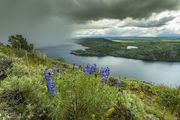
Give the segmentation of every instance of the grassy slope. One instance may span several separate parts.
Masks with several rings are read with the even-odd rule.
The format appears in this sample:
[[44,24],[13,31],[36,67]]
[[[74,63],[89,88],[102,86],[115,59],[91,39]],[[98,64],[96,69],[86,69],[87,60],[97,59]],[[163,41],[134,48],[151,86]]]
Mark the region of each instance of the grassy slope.
[[[12,67],[7,69],[7,76],[4,80],[0,81],[0,118],[28,119],[65,119],[69,120],[70,119],[87,120],[106,119],[113,118],[116,120],[130,119],[145,120],[143,119],[151,120],[158,119],[173,120],[180,119],[178,116],[180,109],[180,94],[178,89],[174,88],[169,88],[165,86],[156,86],[129,78],[123,79],[121,81],[121,86],[119,89],[113,86],[114,77],[110,77],[108,84],[102,84],[100,74],[96,79],[94,75],[85,76],[81,70],[72,70],[72,65],[45,57],[40,52],[27,53],[21,50],[13,49],[0,45],[0,64],[9,59],[12,61]],[[57,92],[57,96],[52,97],[46,90],[45,80],[43,80],[43,72],[46,67],[50,67],[52,63],[56,65],[60,63],[63,65],[63,69],[57,76],[53,75],[53,78]]]

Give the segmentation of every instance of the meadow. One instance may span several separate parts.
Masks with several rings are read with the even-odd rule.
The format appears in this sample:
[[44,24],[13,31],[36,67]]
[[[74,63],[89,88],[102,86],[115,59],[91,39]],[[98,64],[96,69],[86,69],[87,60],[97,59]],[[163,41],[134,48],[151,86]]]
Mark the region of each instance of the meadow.
[[[108,79],[105,83],[102,83],[102,77],[98,71],[94,74],[85,75],[82,69],[76,68],[75,70],[72,64],[68,64],[63,60],[58,60],[52,59],[35,50],[30,51],[14,48],[1,44],[0,47],[0,97],[0,119],[5,120],[13,119],[14,120],[86,120],[156,120],[180,120],[180,88],[170,88],[164,85],[157,86],[152,84],[139,81],[132,78],[119,78],[110,75]],[[56,95],[50,95],[47,90],[44,75],[45,68],[49,68],[56,88]],[[56,67],[60,64],[63,67],[54,75],[52,65]],[[120,86],[115,85],[118,79],[120,82]]]

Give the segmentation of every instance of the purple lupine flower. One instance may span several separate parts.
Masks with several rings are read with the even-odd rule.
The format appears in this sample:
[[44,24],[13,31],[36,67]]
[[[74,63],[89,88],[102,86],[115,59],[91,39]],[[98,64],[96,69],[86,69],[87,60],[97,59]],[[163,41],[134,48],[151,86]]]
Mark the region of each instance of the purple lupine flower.
[[102,81],[107,81],[110,74],[110,68],[108,67],[105,69],[101,68],[100,71],[100,73],[102,77]]
[[110,74],[110,68],[108,66],[105,71],[106,71],[107,76],[111,75]]
[[58,71],[60,72],[62,68],[62,65],[60,64],[58,64]]
[[96,65],[95,64],[91,66],[90,70],[92,74],[96,73]]
[[88,75],[88,70],[86,65],[83,70],[84,74],[87,75]]
[[88,75],[90,72],[90,68],[88,64],[87,66],[85,66],[83,71],[85,75]]
[[105,83],[108,79],[108,76],[106,75],[104,76],[102,76],[102,79]]
[[44,72],[44,76],[46,80],[46,84],[48,92],[52,95],[56,95],[56,91],[53,80],[52,81],[51,75],[48,69],[46,68]]
[[57,73],[57,69],[53,63],[52,68],[53,74],[56,75]]
[[116,86],[119,87],[120,87],[121,83],[120,80],[116,80]]
[[100,71],[101,77],[102,75],[104,71],[104,70],[101,66]]
[[102,79],[103,81],[107,81],[108,79],[108,77],[104,69],[102,72]]

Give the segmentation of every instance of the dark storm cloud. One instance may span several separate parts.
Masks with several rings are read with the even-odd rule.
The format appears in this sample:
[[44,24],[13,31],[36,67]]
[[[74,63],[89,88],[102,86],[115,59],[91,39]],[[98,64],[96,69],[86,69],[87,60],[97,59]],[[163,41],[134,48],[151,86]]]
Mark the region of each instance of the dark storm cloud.
[[18,21],[24,23],[28,22],[32,23],[43,22],[48,17],[52,14],[52,3],[47,0],[0,0],[0,11],[1,23],[3,22],[8,23],[12,23],[14,21]]
[[8,36],[16,34],[22,34],[31,42],[38,46],[56,45],[60,43],[70,36],[71,29],[69,25],[69,21],[66,19],[59,16],[55,16],[54,14],[56,6],[53,0],[0,0],[0,42],[5,42],[7,43]]
[[57,0],[56,3],[59,7],[58,8],[59,10],[59,14],[62,14],[75,20],[79,22],[81,22],[89,20],[96,20],[104,18],[123,19],[127,17],[130,17],[136,19],[148,17],[154,12],[161,12],[165,10],[173,10],[178,9],[180,0],[63,0]]
[[[148,17],[154,12],[160,12],[166,10],[173,10],[177,9],[179,4],[179,0],[0,0],[0,42],[7,42],[8,36],[16,34],[22,34],[26,37],[37,46],[57,45],[66,39],[71,37],[71,34],[74,28],[72,27],[74,23],[85,23],[90,20],[96,20],[106,18],[119,19],[123,19],[129,17],[135,19],[140,19]],[[150,25],[153,26],[158,25],[161,23],[157,23]],[[147,27],[145,23],[144,27]]]

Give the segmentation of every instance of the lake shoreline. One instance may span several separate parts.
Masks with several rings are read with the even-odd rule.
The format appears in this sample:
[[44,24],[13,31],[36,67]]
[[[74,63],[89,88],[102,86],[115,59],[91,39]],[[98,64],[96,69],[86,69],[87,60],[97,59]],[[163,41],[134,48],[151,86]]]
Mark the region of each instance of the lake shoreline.
[[57,47],[47,48],[40,49],[40,51],[44,53],[48,56],[55,59],[62,58],[68,63],[72,64],[83,65],[92,64],[96,64],[100,67],[105,67],[109,66],[111,68],[113,77],[114,76],[122,76],[134,78],[143,81],[151,83],[158,85],[163,84],[167,85],[171,87],[175,87],[180,85],[179,83],[179,79],[180,75],[179,76],[180,67],[180,63],[178,62],[157,61],[143,61],[143,60],[127,58],[123,57],[103,56],[98,57],[94,56],[79,56],[71,54],[69,53],[73,50],[84,49],[84,46],[75,43],[73,44],[65,45],[61,45]]
[[104,55],[90,55],[86,54],[88,55],[81,54],[75,51],[71,51],[70,54],[77,56],[84,57],[105,57],[109,56],[119,58],[125,58],[135,60],[141,60],[147,62],[162,62],[175,63],[180,63],[180,59],[179,61],[165,60],[155,60],[141,59],[129,57],[123,56],[118,56]]
[[90,56],[103,57],[107,56],[120,57],[134,59],[146,61],[150,61],[157,62],[155,61],[162,62],[180,62],[180,50],[178,46],[180,46],[180,42],[172,41],[162,41],[164,40],[156,41],[148,41],[142,40],[144,41],[133,42],[129,43],[129,42],[124,40],[123,42],[115,42],[111,40],[107,39],[94,39],[90,38],[88,39],[79,39],[79,41],[77,41],[77,45],[78,44],[88,48],[84,49],[71,50],[70,54],[72,54],[78,56]]

